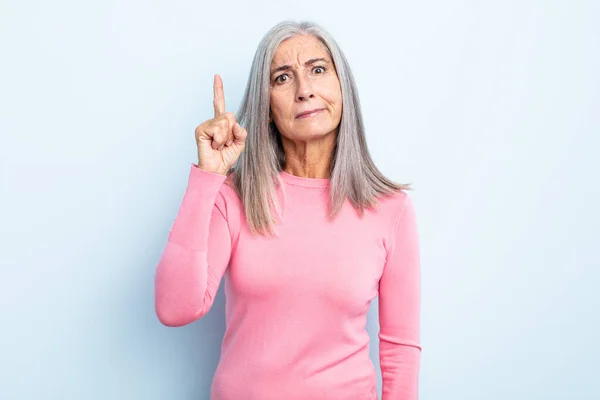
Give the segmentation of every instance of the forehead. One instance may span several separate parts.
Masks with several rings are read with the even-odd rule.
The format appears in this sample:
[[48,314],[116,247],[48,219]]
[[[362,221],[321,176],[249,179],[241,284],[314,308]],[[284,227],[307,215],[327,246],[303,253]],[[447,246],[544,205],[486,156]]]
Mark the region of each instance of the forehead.
[[271,66],[276,67],[281,65],[302,64],[306,61],[313,58],[321,58],[330,59],[327,49],[323,43],[317,38],[311,35],[298,35],[285,40],[279,46],[273,57],[271,64]]

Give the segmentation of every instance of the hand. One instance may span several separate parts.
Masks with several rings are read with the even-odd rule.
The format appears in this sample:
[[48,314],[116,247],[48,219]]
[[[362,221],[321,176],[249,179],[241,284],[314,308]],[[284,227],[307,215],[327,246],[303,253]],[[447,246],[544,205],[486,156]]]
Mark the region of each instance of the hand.
[[214,118],[208,120],[200,124],[195,130],[195,134],[198,151],[198,167],[204,170],[225,175],[237,160],[245,147],[245,143],[248,132],[235,121],[235,115],[230,112],[225,112],[225,103],[222,78],[217,74],[214,75]]

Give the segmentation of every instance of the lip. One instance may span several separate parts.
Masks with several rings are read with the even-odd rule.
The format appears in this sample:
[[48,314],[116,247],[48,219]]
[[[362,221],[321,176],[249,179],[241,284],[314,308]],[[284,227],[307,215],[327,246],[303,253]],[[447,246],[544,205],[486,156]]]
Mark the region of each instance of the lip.
[[320,108],[318,109],[308,110],[301,113],[297,114],[296,118],[299,118],[308,117],[310,114],[315,113],[315,115],[324,110],[324,108]]

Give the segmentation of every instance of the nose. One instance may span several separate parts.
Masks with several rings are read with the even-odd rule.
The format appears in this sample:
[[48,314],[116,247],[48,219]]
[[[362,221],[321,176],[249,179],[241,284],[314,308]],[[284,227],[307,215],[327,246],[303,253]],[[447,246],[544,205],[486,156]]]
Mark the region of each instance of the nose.
[[296,97],[298,101],[302,101],[306,100],[310,98],[314,98],[313,88],[309,78],[305,76],[299,76],[296,81],[297,83],[297,90]]

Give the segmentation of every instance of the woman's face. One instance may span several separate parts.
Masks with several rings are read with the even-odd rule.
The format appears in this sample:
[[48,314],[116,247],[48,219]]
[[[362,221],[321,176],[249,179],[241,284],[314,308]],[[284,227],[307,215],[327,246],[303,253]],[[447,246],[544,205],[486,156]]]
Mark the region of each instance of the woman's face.
[[[333,62],[322,42],[314,36],[306,35],[297,35],[282,42],[274,55],[271,65],[270,94],[270,103],[272,118],[280,133],[290,139],[307,140],[319,138],[332,133],[336,133],[341,119],[342,109],[342,96],[340,84]],[[302,116],[298,114],[316,109],[321,111],[311,114]]]

